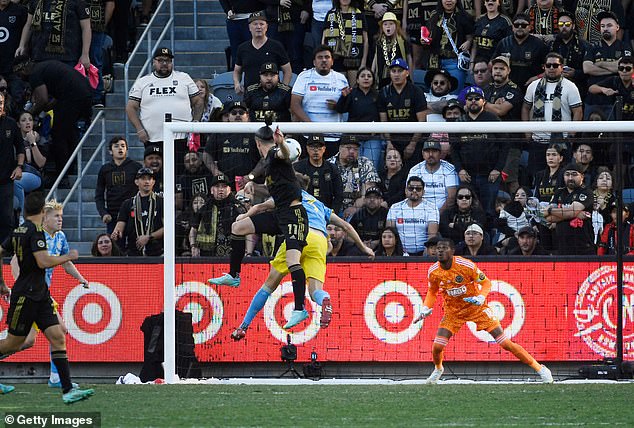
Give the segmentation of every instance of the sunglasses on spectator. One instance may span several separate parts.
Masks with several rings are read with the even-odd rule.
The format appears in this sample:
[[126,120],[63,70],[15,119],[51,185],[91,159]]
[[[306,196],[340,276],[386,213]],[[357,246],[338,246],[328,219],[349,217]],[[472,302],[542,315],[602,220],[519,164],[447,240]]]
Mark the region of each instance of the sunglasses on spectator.
[[551,68],[555,69],[560,67],[562,65],[558,63],[545,63],[545,68]]
[[230,114],[234,116],[242,115],[246,114],[246,111],[242,109],[231,110]]
[[571,27],[573,23],[571,21],[565,22],[559,21],[558,24],[559,27]]
[[458,194],[457,197],[457,199],[462,200],[469,200],[471,199],[471,195],[462,194]]
[[443,86],[447,84],[447,82],[445,81],[432,81],[432,85],[436,85]]
[[489,70],[486,68],[484,69],[474,69],[473,72],[475,74],[484,74]]
[[482,100],[480,99],[484,99],[480,96],[468,96],[470,97],[466,97],[465,100],[468,101],[472,102]]
[[415,191],[420,192],[424,189],[423,188],[422,186],[408,186],[407,189],[409,191]]
[[[618,66],[618,71],[632,72],[631,71],[633,70],[633,66]],[[1,88],[0,88],[1,91],[3,89]]]
[[527,28],[529,25],[529,23],[513,23],[513,26],[516,28]]

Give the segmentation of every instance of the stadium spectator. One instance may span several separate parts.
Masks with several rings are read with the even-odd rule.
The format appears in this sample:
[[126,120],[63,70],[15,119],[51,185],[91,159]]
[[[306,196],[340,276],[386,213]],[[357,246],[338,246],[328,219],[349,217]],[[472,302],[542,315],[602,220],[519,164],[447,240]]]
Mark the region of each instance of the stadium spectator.
[[559,255],[589,255],[596,254],[595,242],[591,216],[593,201],[591,190],[583,186],[584,177],[583,170],[575,163],[570,163],[564,169],[565,187],[560,189],[556,192],[550,205],[542,211],[547,222],[555,224]]
[[333,6],[332,0],[305,0],[311,3],[312,18],[310,26],[311,30],[311,36],[312,42],[311,47],[314,49],[320,45],[323,37],[323,32],[326,24],[325,19],[328,12]]
[[206,203],[194,216],[190,225],[189,240],[192,257],[209,256],[228,256],[231,251],[231,225],[236,220],[237,216],[246,212],[244,208],[235,198],[231,190],[229,178],[223,175],[219,175],[214,177],[211,183],[211,196]]
[[456,244],[461,241],[468,226],[475,223],[482,225],[486,225],[487,219],[485,212],[480,208],[477,196],[471,187],[466,184],[460,184],[456,191],[456,205],[443,212],[440,217],[439,230],[441,236],[451,239]]
[[517,236],[517,246],[506,253],[509,255],[531,256],[540,255],[548,255],[548,252],[544,250],[540,244],[540,241],[534,227],[526,226],[518,231]]
[[333,69],[346,75],[349,83],[356,82],[358,68],[366,65],[368,53],[368,42],[367,25],[364,14],[362,13],[363,1],[359,0],[333,0],[333,8],[326,15],[321,43],[330,46],[333,51],[334,61]]
[[38,132],[33,129],[34,122],[32,115],[28,112],[23,112],[19,115],[18,122],[24,146],[25,158],[25,162],[22,171],[22,178],[14,181],[14,193],[17,200],[17,206],[13,207],[20,210],[20,217],[19,224],[23,223],[24,203],[26,194],[39,188],[42,184],[42,172],[45,165],[48,154],[48,145],[43,143]]
[[[343,122],[343,116],[335,110],[337,101],[343,89],[348,86],[347,80],[343,74],[332,70],[333,62],[332,50],[328,46],[320,45],[313,52],[313,68],[306,70],[299,74],[292,88],[291,105],[291,111],[294,121],[303,122]],[[339,135],[325,135],[327,156],[334,153],[335,143],[339,140]]]
[[16,51],[16,57],[30,53],[30,59],[36,62],[40,62],[48,60],[58,60],[73,68],[79,61],[88,71],[90,64],[89,56],[91,41],[90,10],[82,0],[43,0],[29,2],[27,21],[22,31],[19,46]]
[[581,169],[584,176],[584,186],[590,187],[597,176],[597,168],[594,162],[594,153],[593,148],[590,143],[583,142],[575,144],[573,148],[572,156],[574,161]]
[[547,45],[538,38],[531,34],[530,17],[523,13],[518,13],[513,19],[513,34],[501,40],[496,47],[492,55],[493,58],[500,56],[505,56],[510,59],[511,67],[510,79],[514,82],[523,90],[542,72],[542,65],[548,50]]
[[138,193],[133,197],[124,201],[119,212],[116,225],[111,237],[114,241],[123,240],[122,251],[129,256],[159,256],[163,254],[163,198],[152,191],[156,180],[153,172],[150,168],[143,167],[139,169],[135,177],[135,183],[138,188]]
[[341,227],[330,223],[327,227],[328,237],[333,249],[327,254],[334,257],[349,256],[359,255],[355,250],[355,245],[347,239],[347,234],[345,230]]
[[160,147],[151,145],[145,148],[144,153],[143,167],[149,168],[153,171],[155,180],[153,191],[158,194],[162,196],[163,194],[163,153]]
[[364,204],[352,217],[349,223],[357,232],[366,246],[376,251],[381,239],[381,232],[385,227],[386,220],[388,209],[380,205],[383,201],[381,190],[376,187],[367,188],[364,200]]
[[[503,135],[499,134],[481,134],[464,134],[452,140],[452,159],[459,176],[461,182],[470,184],[478,194],[483,208],[488,214],[493,214],[495,199],[502,180],[501,174],[507,158],[508,146]],[[462,116],[461,121],[468,122],[498,122],[501,120],[494,114],[484,110],[484,92],[479,87],[471,87],[466,98],[466,114]]]
[[402,28],[406,31],[406,39],[408,40],[412,54],[412,67],[415,69],[422,69],[424,66],[424,53],[423,44],[430,42],[426,36],[424,41],[421,35],[430,33],[428,28],[423,28],[426,21],[434,10],[437,2],[417,0],[407,0],[403,2]]
[[20,130],[16,122],[13,118],[7,117],[4,110],[5,93],[0,91],[0,128],[5,131],[0,134],[0,200],[4,202],[0,204],[0,242],[3,242],[9,236],[14,225],[13,201],[14,185],[14,180],[20,180],[22,176],[22,170],[25,160],[25,151]]
[[436,236],[438,232],[439,216],[438,210],[434,203],[424,200],[424,192],[425,184],[420,177],[412,177],[408,178],[406,190],[406,199],[391,206],[388,213],[386,226],[396,227],[403,245],[404,250],[411,256],[423,256],[425,249],[425,242],[430,238]]
[[414,166],[409,170],[408,177],[416,176],[421,178],[425,184],[425,199],[435,204],[441,215],[448,209],[454,206],[455,202],[455,196],[459,181],[455,167],[447,161],[440,159],[441,153],[441,146],[440,142],[432,137],[423,144],[423,162]]
[[18,119],[18,112],[21,112],[23,110],[20,104],[24,105],[24,102],[18,103],[15,98],[11,95],[8,81],[6,80],[4,76],[0,75],[0,92],[4,93],[5,101],[5,114],[15,119]]
[[405,199],[405,190],[408,172],[408,168],[404,168],[401,154],[396,148],[391,148],[386,150],[385,163],[385,167],[380,171],[379,175],[381,180],[379,186],[382,191],[385,204],[388,208],[394,204]]
[[500,0],[486,0],[484,3],[486,11],[482,16],[476,17],[476,21],[474,27],[474,40],[471,55],[472,58],[483,57],[487,62],[491,59],[494,48],[501,40],[511,34],[512,28],[511,19],[500,11]]
[[627,239],[624,243],[624,254],[630,255],[634,255],[634,228],[631,221],[630,206],[624,204],[622,211],[622,224],[620,228],[617,225],[617,213],[618,205],[616,201],[610,205],[610,211],[611,221],[606,225],[601,234],[598,242],[597,255],[615,255],[617,251],[618,239],[621,237]]
[[192,255],[189,237],[190,230],[195,216],[207,202],[209,193],[205,194],[197,193],[193,197],[185,209],[176,216],[175,237],[175,248],[177,256],[190,256]]
[[[492,81],[491,70],[489,64],[489,62],[482,57],[479,57],[472,61],[473,65],[473,81],[474,85],[484,90]],[[465,102],[465,98],[471,86],[465,86],[458,94],[457,98],[464,106]]]
[[398,232],[395,227],[388,226],[381,230],[380,233],[381,239],[375,254],[377,257],[382,256],[390,257],[407,256],[409,255],[404,251]]
[[266,15],[268,19],[268,29],[267,33],[268,37],[278,41],[285,47],[289,57],[293,73],[298,74],[304,69],[304,42],[307,28],[307,24],[310,18],[310,2],[306,1],[300,1],[282,0],[278,2],[267,2],[266,11]]
[[372,54],[373,58],[371,69],[378,81],[378,87],[381,88],[390,83],[390,69],[394,61],[399,58],[403,59],[404,64],[412,64],[412,59],[408,44],[396,15],[392,12],[386,12],[379,23],[380,28],[380,32],[375,45],[375,49]]
[[94,199],[97,209],[102,221],[105,225],[109,234],[113,233],[119,211],[124,201],[134,196],[138,189],[135,180],[136,174],[143,165],[127,157],[129,148],[125,138],[121,136],[114,136],[109,143],[109,150],[112,156],[112,160],[101,167],[98,173]]
[[[233,72],[234,91],[239,95],[243,94],[246,88],[254,84],[258,84],[260,80],[259,75],[263,63],[270,62],[274,63],[283,71],[283,84],[290,85],[292,74],[292,70],[286,50],[282,44],[276,40],[268,38],[266,33],[268,28],[265,12],[253,12],[248,19],[248,24],[251,35],[251,40],[245,41],[238,47]],[[243,74],[244,72],[244,84],[242,84]]]
[[[527,89],[522,108],[521,117],[523,121],[582,121],[583,114],[582,101],[577,87],[569,80],[563,77],[563,59],[560,54],[552,52],[546,56],[544,65],[544,77],[532,82]],[[548,132],[536,132],[526,135],[529,139],[528,148],[528,171],[532,177],[536,172],[545,168],[545,153],[549,143],[556,142],[569,135],[565,132],[552,134]]]
[[4,85],[8,90],[5,94],[10,94],[12,98],[18,99],[22,102],[23,85],[20,79],[14,75],[13,70],[14,57],[20,41],[22,30],[27,20],[28,13],[26,8],[20,4],[10,0],[0,0],[0,27],[4,28],[4,32],[3,41],[0,45],[0,58],[3,58],[0,62],[0,73],[6,80]]
[[92,256],[97,257],[115,257],[122,256],[123,254],[120,249],[116,242],[113,242],[110,236],[110,233],[100,233],[94,240],[91,248],[91,252]]
[[574,10],[575,14],[575,25],[580,32],[580,36],[585,40],[592,44],[601,41],[603,34],[603,28],[601,28],[601,14],[607,12],[613,14],[617,22],[623,22],[624,15],[623,4],[618,0],[610,0],[606,1],[594,0],[577,0],[574,5],[570,10]]
[[[403,17],[401,6],[400,2],[394,2],[391,0],[377,0],[373,2],[364,1],[364,12],[368,28],[368,38],[369,46],[367,64],[372,64],[375,56],[377,39],[381,33],[382,29],[382,23],[384,15],[388,13],[394,14],[393,21],[397,21],[398,19],[397,15]],[[420,24],[415,30],[416,32],[415,37],[419,37],[420,33]],[[420,21],[421,25],[425,21]]]
[[309,183],[306,190],[316,198],[322,202],[327,206],[332,208],[334,212],[341,212],[343,199],[343,186],[338,168],[332,163],[324,160],[325,146],[323,135],[311,135],[306,142],[306,148],[308,153],[307,157],[298,161],[293,165],[296,172],[303,174],[309,178]]
[[424,81],[426,86],[431,90],[425,94],[428,112],[426,113],[427,121],[442,121],[438,118],[442,115],[442,110],[447,106],[447,102],[451,99],[455,99],[457,96],[450,94],[457,89],[458,80],[447,71],[442,69],[429,69],[425,75]]
[[532,30],[532,34],[548,44],[552,43],[556,35],[560,30],[558,23],[560,14],[563,10],[563,6],[556,4],[554,0],[538,0],[528,8],[525,12],[530,18],[529,22]]
[[[230,179],[232,190],[245,184],[243,178],[239,178],[237,183],[236,177],[256,176],[253,171],[260,158],[254,139],[250,135],[233,133],[227,134],[221,134],[215,133],[208,136],[203,155],[203,161],[208,170],[215,176],[224,175]],[[222,109],[229,112],[229,122],[234,123],[250,121],[245,101],[227,101]]]
[[[588,77],[587,84],[591,86],[604,80],[608,77],[618,77],[618,60],[623,56],[632,56],[632,47],[625,41],[619,39],[618,35],[620,28],[617,16],[612,12],[604,12],[598,14],[601,32],[601,40],[594,42],[584,58],[583,65],[583,71]],[[589,114],[596,110],[601,110],[608,120],[613,118],[612,110],[613,106],[609,103],[610,100],[600,96],[591,95],[586,98],[585,103],[584,119],[588,118]]]
[[513,195],[513,200],[505,204],[500,211],[499,216],[495,223],[498,234],[494,239],[494,242],[497,247],[503,248],[503,252],[506,253],[507,249],[515,247],[517,243],[516,236],[518,231],[527,226],[531,226],[528,216],[526,214],[526,206],[528,198],[532,196],[529,189],[520,186]]
[[42,111],[47,111],[52,108],[55,119],[52,124],[51,133],[51,152],[55,161],[56,169],[59,177],[80,139],[77,122],[84,119],[87,123],[91,120],[92,110],[92,91],[87,80],[70,66],[59,61],[54,60],[40,62],[36,64],[30,62],[25,56],[16,57],[16,73],[24,80],[28,80],[32,90],[33,104],[29,111],[35,119]]
[[464,240],[455,246],[455,255],[468,256],[475,256],[496,255],[498,254],[495,248],[489,244],[484,239],[484,232],[481,226],[477,224],[472,224],[466,228],[464,235]]
[[98,69],[98,83],[93,95],[93,106],[98,107],[103,107],[105,102],[104,84],[103,77],[104,55],[105,51],[104,47],[106,42],[107,37],[106,29],[113,15],[115,4],[115,0],[92,0],[87,3],[90,10],[90,17],[91,39],[89,53],[90,62]]
[[464,105],[458,100],[449,100],[447,104],[442,111],[443,119],[447,122],[454,122],[459,120],[464,113]]
[[[423,91],[409,80],[409,66],[403,58],[397,58],[390,63],[389,74],[391,83],[380,90],[378,101],[379,116],[382,122],[424,122],[427,105]],[[397,134],[393,137],[388,134],[384,134],[387,144],[387,148],[395,147],[401,153],[403,160],[411,165],[418,163],[422,160],[421,133],[412,134]]]
[[[474,17],[464,10],[462,2],[455,0],[443,0],[438,2],[435,10],[426,22],[426,26],[431,33],[431,44],[425,45],[427,58],[426,68],[440,68],[446,70],[458,80],[457,87],[454,93],[458,94],[464,86],[467,75],[464,65],[459,68],[459,55],[468,55],[472,47],[474,28]],[[466,68],[470,68],[467,63]]]
[[260,11],[264,8],[264,4],[257,0],[219,0],[225,14],[227,15],[226,24],[227,34],[229,39],[231,54],[231,62],[230,69],[233,70],[236,62],[238,48],[241,44],[250,40],[250,36],[248,19],[252,13]]
[[125,64],[128,58],[129,49],[128,40],[131,36],[132,31],[130,23],[131,13],[131,6],[132,0],[115,0],[115,6],[110,24],[107,32],[112,39],[112,58],[113,64],[120,65]]
[[594,209],[599,215],[603,227],[612,221],[611,214],[613,204],[616,200],[614,185],[615,183],[614,176],[608,167],[598,167],[596,173],[596,177],[592,182]]
[[550,45],[549,51],[561,54],[564,60],[563,76],[576,84],[582,97],[585,97],[587,85],[587,77],[583,69],[583,62],[586,55],[590,48],[590,44],[578,35],[573,13],[562,10],[559,13],[558,23],[559,31]]
[[[174,148],[163,148],[163,124],[166,112],[172,115],[172,120],[185,122],[200,121],[205,104],[198,95],[200,91],[188,73],[173,70],[173,53],[169,48],[159,47],[153,54],[152,66],[153,72],[137,79],[130,90],[126,107],[126,112],[128,119],[135,129],[139,139],[144,146],[155,145],[174,154],[174,159],[182,159],[187,150],[187,136],[179,133],[174,134]],[[183,167],[179,161],[176,166],[176,175],[183,173]]]
[[287,122],[291,121],[290,109],[291,89],[288,85],[279,81],[278,66],[273,62],[266,62],[261,65],[259,72],[259,83],[248,86],[245,94],[244,101],[249,111],[250,122],[265,122],[266,115],[272,115],[271,120],[277,122]]
[[485,106],[485,110],[493,113],[499,117],[502,121],[520,121],[523,91],[510,78],[511,71],[509,58],[505,56],[499,56],[491,59],[491,68],[492,82],[483,88],[486,102]]
[[[378,122],[380,119],[377,105],[378,93],[375,87],[376,83],[374,75],[370,69],[366,67],[362,67],[358,70],[355,88],[347,87],[342,90],[341,97],[337,100],[336,109],[339,113],[348,113],[348,122]],[[361,142],[361,148],[360,155],[366,157],[372,161],[376,169],[380,170],[382,166],[382,156],[384,147],[384,143],[380,137],[373,134],[369,136],[364,135],[360,136]]]
[[199,95],[203,105],[203,112],[200,119],[200,122],[210,122],[217,121],[223,106],[221,101],[211,93],[207,79],[195,79],[194,81],[200,92]]
[[436,256],[436,247],[438,243],[439,237],[439,235],[436,236],[428,239],[426,243],[425,242],[425,247],[426,247],[424,255],[428,257],[435,258]]
[[347,221],[363,206],[365,193],[368,188],[375,187],[379,183],[380,179],[371,161],[367,158],[359,156],[359,150],[360,144],[356,136],[352,135],[345,135],[341,140],[339,147],[339,152],[334,156],[327,160],[336,166],[341,177],[343,192],[342,209],[343,213],[342,217]]
[[185,172],[176,179],[175,202],[176,210],[183,210],[190,205],[193,195],[201,193],[205,195],[209,195],[212,186],[213,176],[205,166],[202,161],[202,153],[191,151],[184,155]]
[[[622,97],[620,117],[620,120],[634,120],[634,85],[632,81],[634,62],[633,58],[630,54],[629,56],[622,56],[617,63],[617,68],[618,76],[614,76],[608,77],[594,84],[589,87],[589,92],[595,95],[595,99],[602,99],[604,103],[614,107],[617,95]],[[614,119],[618,118],[617,112],[614,112]]]
[[[535,176],[532,187],[534,196],[538,198],[541,203],[550,202],[558,188],[566,186],[563,178],[564,158],[566,149],[564,144],[556,143],[551,143],[546,151],[546,160],[547,168],[538,172]],[[553,252],[555,248],[555,231],[553,225],[545,225],[541,222],[537,225],[541,246],[548,252]]]

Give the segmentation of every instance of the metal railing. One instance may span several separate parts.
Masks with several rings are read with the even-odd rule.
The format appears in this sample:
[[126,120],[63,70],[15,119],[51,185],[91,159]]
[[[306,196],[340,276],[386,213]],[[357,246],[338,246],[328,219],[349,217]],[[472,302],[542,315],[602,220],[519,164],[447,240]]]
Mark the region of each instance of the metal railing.
[[[174,33],[174,9],[173,0],[162,0],[158,5],[153,15],[134,48],[124,66],[124,96],[127,98],[130,88],[130,67],[135,60],[137,55],[141,53],[142,42],[146,41],[146,50],[145,48],[146,59],[139,71],[138,75],[134,77],[134,81],[145,72],[149,73],[153,70],[151,69],[152,61],[152,55],[157,46],[164,40],[169,30],[170,46],[171,50],[174,51],[175,38]],[[164,8],[168,8],[169,18],[165,24],[157,24],[160,20],[159,15]],[[125,139],[129,139],[129,122],[124,108]],[[153,29],[155,25],[160,26],[160,33],[154,42],[152,41]],[[196,15],[194,12],[194,18],[196,21]]]
[[[105,111],[101,110],[93,119],[62,171],[55,181],[46,197],[46,201],[53,197],[57,200],[57,192],[60,183],[70,168],[73,161],[77,158],[77,179],[72,186],[67,195],[62,203],[65,206],[70,200],[77,189],[78,193],[77,201],[78,205],[77,212],[77,220],[78,240],[82,241],[82,229],[83,207],[84,202],[82,181],[98,154],[101,153],[101,162],[103,165],[106,161],[105,145],[106,141],[106,124]],[[101,123],[101,141],[85,165],[83,163],[82,149],[91,135],[93,130],[97,128],[97,123]]]

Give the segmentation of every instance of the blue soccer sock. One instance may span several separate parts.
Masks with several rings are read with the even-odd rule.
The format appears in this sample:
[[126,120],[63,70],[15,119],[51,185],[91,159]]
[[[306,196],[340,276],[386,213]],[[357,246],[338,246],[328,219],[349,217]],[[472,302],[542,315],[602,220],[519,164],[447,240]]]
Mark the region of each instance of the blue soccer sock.
[[55,383],[60,381],[58,370],[55,364],[53,358],[52,353],[51,351],[50,371],[50,376],[49,378],[51,382]]
[[323,300],[326,298],[330,298],[330,297],[329,293],[322,289],[318,289],[314,291],[313,295],[313,299],[318,305],[322,306]]
[[240,327],[244,329],[247,329],[255,317],[262,309],[266,303],[267,300],[272,293],[268,290],[261,288],[254,296],[250,304],[246,314]]

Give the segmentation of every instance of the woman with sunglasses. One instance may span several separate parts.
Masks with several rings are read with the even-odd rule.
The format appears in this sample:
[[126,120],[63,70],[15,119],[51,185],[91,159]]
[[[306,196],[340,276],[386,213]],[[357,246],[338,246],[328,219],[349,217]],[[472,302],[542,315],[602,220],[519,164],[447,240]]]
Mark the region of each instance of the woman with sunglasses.
[[471,58],[481,57],[489,61],[491,60],[493,51],[498,42],[511,34],[512,24],[509,17],[501,13],[500,8],[500,0],[485,0],[484,2],[486,13],[481,16],[476,20],[474,30],[474,41],[471,53]]
[[441,236],[449,238],[456,244],[464,240],[464,234],[468,226],[475,223],[482,225],[487,224],[487,218],[485,213],[480,206],[479,202],[471,186],[464,184],[458,186],[456,193],[456,205],[441,214],[439,229]]

